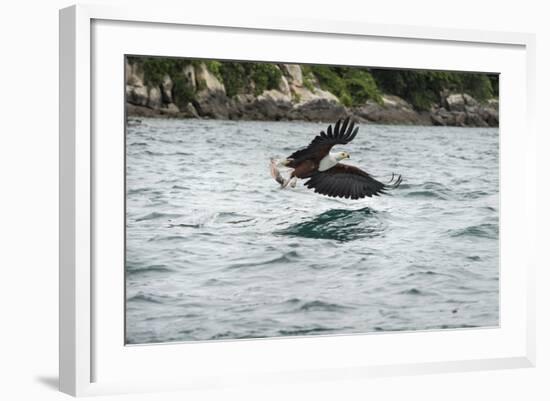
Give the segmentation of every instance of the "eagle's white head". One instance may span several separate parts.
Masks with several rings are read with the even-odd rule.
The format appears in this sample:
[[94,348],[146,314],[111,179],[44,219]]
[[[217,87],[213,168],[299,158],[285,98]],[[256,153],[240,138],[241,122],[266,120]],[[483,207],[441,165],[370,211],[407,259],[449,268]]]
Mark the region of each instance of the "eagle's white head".
[[334,153],[330,153],[323,158],[320,162],[318,170],[321,171],[325,171],[335,166],[339,161],[350,158],[350,155],[346,152],[341,151],[343,152]]
[[346,159],[349,159],[350,157],[349,153],[348,153],[344,151],[336,153],[335,158],[338,162],[339,161]]

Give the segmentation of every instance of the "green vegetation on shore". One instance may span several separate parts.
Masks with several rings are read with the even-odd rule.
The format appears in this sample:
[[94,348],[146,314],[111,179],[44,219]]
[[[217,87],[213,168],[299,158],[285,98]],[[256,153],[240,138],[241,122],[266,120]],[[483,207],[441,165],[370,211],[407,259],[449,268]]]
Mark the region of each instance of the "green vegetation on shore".
[[219,70],[221,82],[224,83],[227,95],[231,97],[244,91],[253,85],[253,91],[255,95],[259,95],[265,90],[274,89],[278,87],[281,79],[282,74],[280,70],[276,65],[267,63],[237,62],[222,62]]
[[185,67],[194,64],[198,64],[198,62],[193,60],[176,58],[144,57],[132,57],[127,58],[131,64],[139,64],[143,70],[144,79],[144,83],[149,86],[157,86],[161,85],[166,75],[170,76],[173,82],[173,87],[172,91],[175,104],[180,107],[194,100],[195,94],[191,84],[188,81],[183,72]]
[[386,93],[390,93],[400,97],[411,103],[416,110],[428,110],[431,104],[439,101],[440,93],[445,90],[453,92],[467,93],[477,100],[483,102],[498,95],[498,76],[480,73],[449,72],[445,71],[411,70],[372,69],[371,73],[379,89]]
[[[466,93],[482,103],[498,95],[498,75],[481,73],[417,70],[406,70],[318,65],[300,65],[303,76],[303,86],[312,91],[317,87],[333,93],[345,107],[358,106],[370,100],[381,104],[383,93],[399,96],[407,101],[418,111],[428,110],[432,104],[440,102],[441,93],[452,92]],[[195,90],[202,90],[202,82],[191,83],[185,73],[186,67],[204,63],[206,67],[224,86],[228,98],[243,93],[251,93],[257,96],[266,90],[279,88],[284,71],[277,64],[250,62],[225,62],[175,58],[131,56],[128,60],[130,64],[139,64],[143,72],[145,85],[160,86],[166,74],[172,78],[174,102],[179,106],[193,101],[196,95]]]
[[322,89],[326,90],[337,96],[342,104],[346,106],[356,106],[364,103],[369,99],[377,102],[381,102],[381,93],[373,77],[367,68],[342,67],[338,66],[314,65],[302,65],[302,69],[304,76],[304,81],[306,85],[311,85],[312,79],[317,79]]
[[[174,84],[173,91],[175,102],[178,106],[194,100],[194,94],[186,76],[184,72],[187,66],[197,66],[201,63],[205,64],[208,70],[225,86],[226,92],[229,97],[251,90],[257,96],[265,90],[278,88],[282,75],[281,71],[275,64],[247,62],[223,62],[212,60],[205,61],[192,59],[129,56],[130,64],[139,64],[143,70],[145,85],[157,86],[161,85],[165,76],[170,76]],[[198,90],[202,89],[201,82],[198,82]]]

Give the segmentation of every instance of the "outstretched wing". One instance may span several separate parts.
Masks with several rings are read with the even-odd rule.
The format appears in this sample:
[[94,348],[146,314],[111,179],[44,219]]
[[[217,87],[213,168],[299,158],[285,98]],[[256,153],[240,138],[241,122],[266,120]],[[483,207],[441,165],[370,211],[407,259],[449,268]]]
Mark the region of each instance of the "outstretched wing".
[[386,193],[385,190],[396,188],[401,182],[401,175],[392,175],[391,180],[385,184],[378,181],[367,173],[356,167],[349,165],[339,163],[327,171],[315,173],[305,184],[308,188],[312,188],[317,193],[332,197],[336,197],[356,199],[375,196]]
[[313,141],[305,148],[297,151],[290,155],[288,159],[293,159],[296,164],[306,159],[313,158],[320,160],[329,153],[330,149],[335,145],[340,144],[346,144],[353,140],[357,134],[359,127],[355,127],[355,124],[348,116],[344,121],[338,120],[333,129],[332,124],[328,126],[326,133],[323,131],[313,139]]

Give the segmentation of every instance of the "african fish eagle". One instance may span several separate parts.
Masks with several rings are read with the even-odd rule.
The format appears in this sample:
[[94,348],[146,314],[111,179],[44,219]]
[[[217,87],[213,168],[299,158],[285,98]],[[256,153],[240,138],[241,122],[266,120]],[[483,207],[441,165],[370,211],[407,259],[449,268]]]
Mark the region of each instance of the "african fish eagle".
[[[283,189],[288,185],[295,187],[297,179],[310,179],[305,183],[305,187],[312,188],[317,193],[333,197],[357,199],[385,194],[387,189],[397,188],[402,180],[401,175],[392,174],[390,181],[385,184],[376,180],[368,173],[354,166],[340,163],[343,159],[350,159],[348,152],[329,153],[333,146],[347,144],[354,139],[357,134],[359,127],[355,127],[355,123],[348,117],[344,121],[338,120],[334,126],[329,125],[326,132],[322,131],[308,146],[295,152],[285,159],[278,161],[271,159],[271,174]],[[279,171],[277,166],[285,166],[293,169],[289,177],[285,180]]]

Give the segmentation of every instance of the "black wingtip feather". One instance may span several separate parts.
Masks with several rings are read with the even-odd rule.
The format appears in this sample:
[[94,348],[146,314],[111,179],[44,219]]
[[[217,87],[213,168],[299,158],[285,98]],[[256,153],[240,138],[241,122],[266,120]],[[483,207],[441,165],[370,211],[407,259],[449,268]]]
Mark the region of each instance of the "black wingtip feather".
[[344,121],[339,132],[339,136],[341,137],[345,137],[345,135],[350,119],[348,116]]
[[346,139],[350,136],[355,126],[354,120],[353,122],[352,120],[344,135]]
[[341,121],[341,120],[339,119],[336,123],[334,127],[334,132],[337,137],[340,131]]

